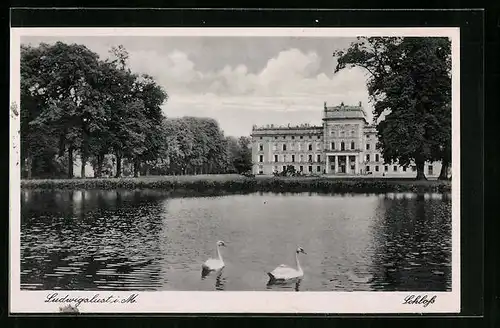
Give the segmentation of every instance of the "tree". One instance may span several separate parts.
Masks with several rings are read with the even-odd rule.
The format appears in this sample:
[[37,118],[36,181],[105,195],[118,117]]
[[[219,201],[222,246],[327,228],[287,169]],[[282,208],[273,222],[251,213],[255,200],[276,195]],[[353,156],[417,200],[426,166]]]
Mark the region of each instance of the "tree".
[[396,162],[407,167],[413,160],[417,168],[417,179],[425,179],[424,162],[438,159],[443,161],[443,168],[447,171],[449,160],[448,154],[451,147],[451,114],[451,44],[449,38],[431,37],[408,37],[404,38],[384,37],[372,37],[370,38],[358,38],[348,49],[334,52],[338,59],[335,73],[347,67],[363,67],[369,73],[368,88],[370,97],[374,104],[374,118],[379,121],[377,128],[379,142],[377,146],[381,151],[385,162]]
[[167,101],[168,96],[161,86],[159,86],[151,76],[143,75],[135,82],[134,97],[142,101],[143,105],[142,109],[144,122],[144,142],[143,140],[141,151],[135,151],[132,156],[134,168],[134,176],[137,177],[140,169],[141,162],[153,162],[166,153],[166,142],[165,135],[162,127],[163,117],[161,106]]
[[55,45],[42,44],[37,48],[24,46],[22,52],[22,79],[25,79],[24,96],[25,101],[30,96],[35,102],[39,112],[29,123],[35,130],[50,127],[51,131],[58,136],[59,153],[61,157],[66,150],[68,154],[68,177],[73,178],[73,157],[75,149],[82,153],[82,172],[84,173],[85,162],[88,155],[90,136],[98,121],[102,120],[104,116],[103,104],[97,88],[99,63],[97,54],[91,51],[84,46],[75,44],[68,45],[58,41]]

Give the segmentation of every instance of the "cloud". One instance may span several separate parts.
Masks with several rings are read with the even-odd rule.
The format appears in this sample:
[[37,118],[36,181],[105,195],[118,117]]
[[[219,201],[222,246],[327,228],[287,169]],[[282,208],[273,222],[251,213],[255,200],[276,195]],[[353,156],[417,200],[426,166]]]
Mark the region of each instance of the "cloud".
[[[359,68],[345,69],[336,74],[332,74],[336,59],[331,56],[331,49],[324,43],[307,46],[310,39],[298,44],[282,42],[272,58],[265,58],[274,50],[270,44],[262,41],[247,44],[252,47],[238,47],[227,41],[223,46],[185,46],[182,42],[168,41],[169,47],[167,51],[159,39],[146,42],[147,47],[128,45],[130,68],[137,73],[146,73],[154,77],[165,89],[169,95],[169,100],[164,106],[164,113],[168,116],[181,116],[185,115],[213,117],[219,121],[224,130],[236,134],[240,131],[250,131],[253,124],[275,123],[273,124],[302,123],[321,124],[323,102],[333,105],[343,102],[347,104],[356,104],[361,100],[370,119],[372,109],[368,102],[368,92],[366,86],[366,72]],[[122,41],[113,39],[90,38],[77,42],[86,44],[103,58],[108,58],[110,47]],[[343,40],[337,41],[339,46],[343,46]],[[44,41],[55,42],[57,38]],[[221,65],[223,61],[231,64]]]
[[[356,68],[344,70],[336,74],[320,72],[321,58],[316,52],[305,53],[293,48],[279,53],[274,57],[268,60],[267,64],[257,73],[250,73],[246,65],[242,63],[235,67],[227,66],[217,71],[199,71],[194,63],[186,53],[176,50],[166,55],[161,55],[152,51],[138,51],[130,53],[130,66],[134,71],[147,73],[155,77],[165,88],[170,95],[172,102],[191,104],[198,103],[202,105],[207,103],[207,98],[213,107],[229,102],[257,110],[301,110],[308,109],[318,111],[324,100],[334,104],[342,101],[347,104],[357,104],[360,100],[367,106],[368,100],[368,94],[366,88],[366,74],[362,69]],[[208,98],[205,94],[212,94]]]

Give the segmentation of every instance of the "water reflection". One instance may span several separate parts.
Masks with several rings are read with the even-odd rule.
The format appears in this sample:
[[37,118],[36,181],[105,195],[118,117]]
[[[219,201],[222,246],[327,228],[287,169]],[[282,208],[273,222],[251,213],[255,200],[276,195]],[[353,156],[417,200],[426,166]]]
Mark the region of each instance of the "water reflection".
[[[137,290],[233,290],[360,291],[379,290],[390,291],[427,290],[440,291],[451,290],[451,197],[447,194],[418,194],[407,193],[352,195],[338,195],[307,193],[295,194],[256,193],[245,195],[213,194],[201,197],[178,196],[160,191],[44,191],[22,190],[21,195],[21,285],[22,289]],[[306,279],[283,285],[266,285],[268,272],[276,263],[293,264],[293,258],[286,255],[294,253],[298,244],[309,250],[301,263]],[[213,254],[213,245],[218,240],[225,240],[232,246],[224,249],[225,271],[200,278],[201,264]]]
[[296,291],[300,291],[300,286],[302,279],[296,279],[292,281],[282,282],[273,282],[269,281],[266,285],[266,289],[271,290],[288,290],[292,289]]
[[405,198],[396,199],[386,198],[380,203],[380,212],[386,215],[377,221],[378,226],[374,230],[376,247],[373,270],[374,277],[373,288],[377,290],[392,290],[396,291],[409,290],[420,290],[425,291],[438,290],[444,286],[449,286],[451,282],[451,202],[441,202],[442,198],[422,195],[415,195],[412,202]]

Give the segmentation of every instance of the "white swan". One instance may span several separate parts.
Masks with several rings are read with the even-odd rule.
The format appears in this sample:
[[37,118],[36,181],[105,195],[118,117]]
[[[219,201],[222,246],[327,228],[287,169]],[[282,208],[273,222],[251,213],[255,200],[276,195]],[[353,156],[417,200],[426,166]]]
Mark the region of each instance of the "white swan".
[[295,255],[296,259],[296,263],[297,269],[292,268],[283,264],[279,266],[271,272],[267,273],[270,279],[268,284],[276,283],[280,283],[285,282],[294,281],[303,277],[304,273],[300,265],[299,258],[298,259],[299,253],[307,254],[302,247],[298,247]]
[[218,258],[214,259],[213,258],[209,259],[204,263],[202,265],[202,277],[204,277],[213,271],[219,271],[223,269],[225,265],[221,255],[220,249],[221,245],[222,247],[226,247],[225,242],[223,241],[218,241],[217,244],[217,254]]

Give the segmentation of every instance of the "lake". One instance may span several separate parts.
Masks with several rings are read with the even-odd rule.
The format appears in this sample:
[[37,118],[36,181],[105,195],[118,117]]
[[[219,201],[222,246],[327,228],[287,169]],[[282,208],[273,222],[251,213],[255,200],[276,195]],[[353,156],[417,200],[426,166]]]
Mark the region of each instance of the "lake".
[[[372,194],[262,193],[204,196],[181,196],[154,190],[126,191],[59,191],[21,190],[21,288],[40,290],[101,290],[206,291],[215,290],[238,291],[293,290],[308,291],[451,291],[451,196],[447,194]],[[305,274],[300,284],[267,287],[268,273],[281,264],[295,266],[295,250],[300,245],[307,253],[298,257]],[[216,243],[223,239],[227,247],[221,249],[226,266],[219,277],[211,275],[201,280],[201,264],[210,257],[216,257]]]

